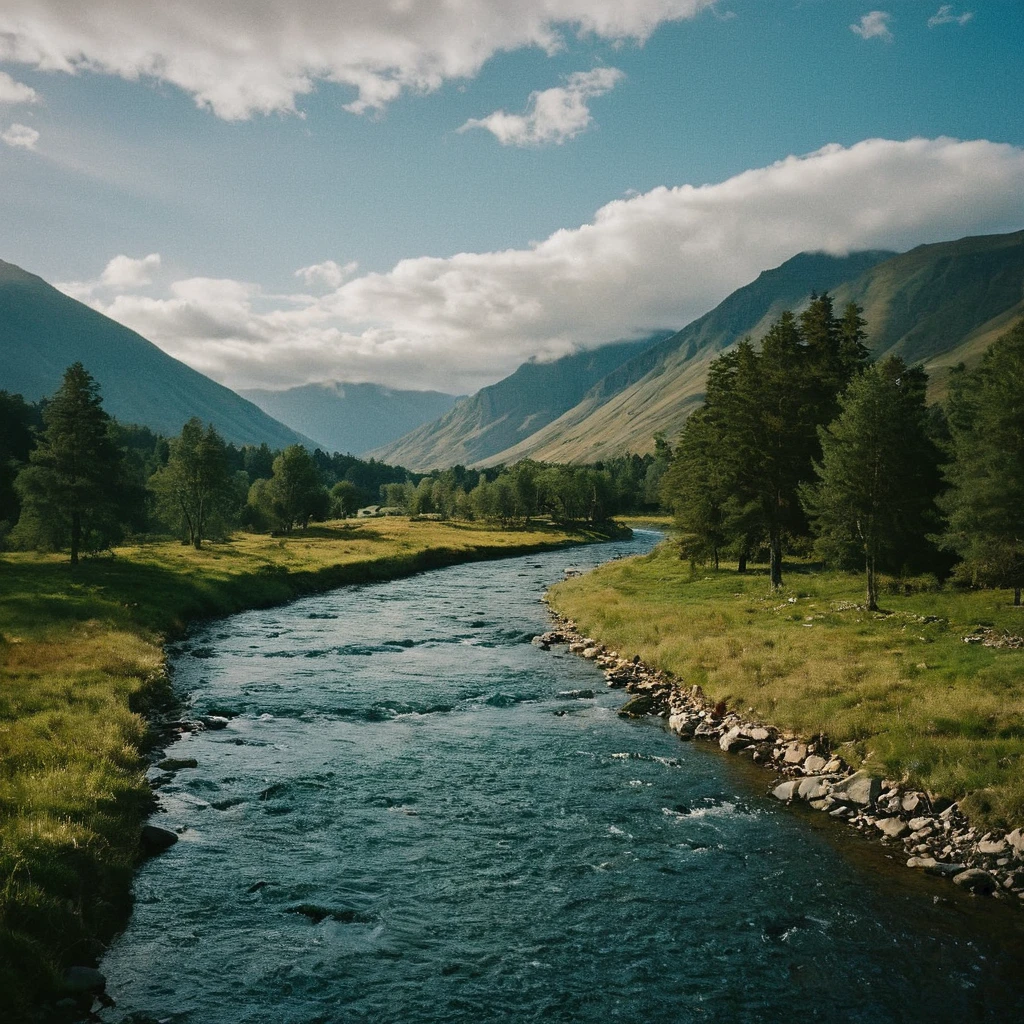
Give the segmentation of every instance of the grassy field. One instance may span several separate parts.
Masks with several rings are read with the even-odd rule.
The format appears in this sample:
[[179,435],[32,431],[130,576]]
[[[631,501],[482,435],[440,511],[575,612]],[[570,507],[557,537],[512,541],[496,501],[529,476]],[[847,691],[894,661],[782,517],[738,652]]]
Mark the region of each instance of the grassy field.
[[963,637],[982,625],[1012,636],[1024,633],[1024,611],[1012,607],[1011,593],[941,590],[904,595],[881,593],[882,614],[865,612],[862,576],[812,571],[810,567],[788,566],[783,592],[770,593],[766,573],[738,574],[734,569],[692,571],[667,543],[648,556],[609,564],[588,575],[556,585],[551,605],[578,622],[581,630],[621,652],[671,672],[687,684],[699,683],[707,694],[765,722],[806,735],[825,733],[849,760],[937,793],[964,799],[965,808],[977,824],[1024,824],[1024,651],[964,643]]
[[161,644],[193,620],[283,602],[298,595],[354,582],[397,577],[426,568],[556,546],[595,537],[548,528],[512,531],[395,518],[330,524],[285,538],[245,535],[197,550],[172,542],[120,548],[109,557],[87,560],[72,571],[65,556],[0,554],[0,981],[5,1009],[20,1020],[40,998],[53,994],[63,965],[87,962],[125,921],[141,823],[152,805],[142,755],[149,741],[145,714],[171,700]]

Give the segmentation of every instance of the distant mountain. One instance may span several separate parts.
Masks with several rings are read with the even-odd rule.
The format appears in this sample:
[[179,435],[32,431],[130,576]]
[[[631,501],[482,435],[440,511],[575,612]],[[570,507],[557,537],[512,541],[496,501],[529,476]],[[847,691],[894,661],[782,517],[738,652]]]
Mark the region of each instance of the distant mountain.
[[458,401],[458,396],[432,391],[393,390],[377,384],[319,383],[278,391],[256,389],[242,390],[238,393],[278,420],[316,440],[324,450],[360,454],[390,443],[417,427],[446,413]]
[[105,409],[122,422],[142,424],[167,435],[176,435],[188,419],[195,416],[213,424],[225,439],[241,444],[265,443],[275,448],[309,441],[225,387],[171,357],[142,336],[55,289],[40,278],[12,264],[0,260],[0,389],[20,394],[32,402],[56,392],[66,367],[79,360],[100,384]]
[[470,465],[494,460],[497,453],[507,450],[534,434],[577,404],[591,387],[616,368],[654,343],[654,338],[638,341],[614,343],[597,349],[568,355],[549,363],[531,361],[522,365],[510,376],[460,401],[441,418],[421,426],[392,443],[367,453],[380,460],[422,471],[459,464]]
[[709,362],[747,334],[758,340],[784,309],[801,310],[814,292],[830,291],[838,312],[852,299],[864,307],[870,349],[876,358],[893,352],[912,363],[923,363],[931,378],[930,397],[941,398],[950,366],[977,360],[988,345],[1024,313],[1024,231],[921,246],[907,253],[865,252],[839,258],[817,253],[802,253],[728,296],[718,307],[669,338],[626,361],[595,385],[576,406],[513,446],[480,460],[481,464],[507,463],[526,457],[549,461],[589,462],[627,451],[642,453],[652,450],[655,431],[674,437],[701,400]]

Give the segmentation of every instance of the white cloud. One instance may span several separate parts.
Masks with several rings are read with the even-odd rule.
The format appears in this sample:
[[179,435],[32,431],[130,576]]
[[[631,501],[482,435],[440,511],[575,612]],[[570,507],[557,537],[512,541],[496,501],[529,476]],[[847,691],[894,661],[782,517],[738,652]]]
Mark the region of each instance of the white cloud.
[[161,256],[156,252],[141,258],[132,258],[125,255],[118,255],[110,260],[101,275],[100,282],[104,287],[112,289],[134,289],[150,285],[153,279],[152,274],[161,267]]
[[591,125],[592,118],[586,101],[609,92],[626,76],[617,68],[602,67],[590,71],[573,73],[566,79],[566,85],[531,93],[526,114],[509,114],[502,110],[496,111],[482,119],[471,119],[459,128],[460,133],[475,128],[487,129],[504,145],[534,145],[551,142],[559,144],[574,137]]
[[644,42],[660,24],[695,17],[715,0],[506,0],[397,0],[369,3],[364,0],[224,0],[163,0],[140,16],[138,0],[91,0],[84,4],[62,0],[6,0],[0,9],[0,59],[71,73],[81,70],[118,75],[129,80],[149,78],[177,85],[222,119],[244,119],[256,113],[293,112],[297,98],[312,92],[319,82],[336,83],[356,92],[348,108],[358,113],[382,108],[402,93],[432,91],[448,80],[472,77],[493,54],[534,46],[552,54],[562,47],[564,31],[608,40]]
[[4,131],[0,135],[0,140],[12,147],[34,150],[41,134],[32,127],[17,123],[13,123]]
[[888,26],[892,14],[878,10],[873,10],[867,14],[863,15],[859,23],[849,25],[851,30],[865,40],[879,38],[887,42],[892,42],[893,36]]
[[39,102],[39,95],[34,89],[13,79],[9,74],[0,71],[0,104],[8,104],[13,105],[31,103]]
[[358,268],[358,264],[355,260],[342,265],[332,260],[328,260],[321,263],[304,267],[297,270],[294,276],[303,280],[308,288],[323,287],[333,289],[339,287],[344,280],[354,274]]
[[742,173],[714,185],[664,187],[606,204],[587,225],[558,231],[530,248],[403,260],[388,272],[360,275],[322,296],[269,297],[253,284],[198,278],[177,282],[163,299],[124,294],[94,305],[203,371],[232,386],[284,386],[318,380],[372,380],[396,386],[468,391],[500,378],[532,355],[548,359],[578,348],[683,325],[710,309],[730,292],[803,249],[840,254],[863,248],[906,249],[916,244],[1021,227],[1020,197],[1024,192],[1024,149],[1001,143],[941,139],[867,140],[847,148],[836,145]]
[[934,16],[928,19],[928,28],[934,28],[943,25],[953,23],[963,26],[969,22],[973,17],[973,12],[964,12],[958,15],[953,13],[953,5],[949,4],[942,4]]

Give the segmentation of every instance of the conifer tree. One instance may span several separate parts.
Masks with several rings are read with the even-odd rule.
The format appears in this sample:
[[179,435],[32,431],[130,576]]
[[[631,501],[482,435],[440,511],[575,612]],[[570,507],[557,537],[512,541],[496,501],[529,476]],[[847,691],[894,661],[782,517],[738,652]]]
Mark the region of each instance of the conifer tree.
[[989,347],[976,371],[969,373],[962,371],[952,377],[949,417],[954,458],[946,474],[951,487],[941,503],[948,515],[948,526],[942,540],[943,546],[956,551],[963,560],[956,573],[973,584],[1012,588],[1015,604],[1019,606],[1024,585],[1024,318]]
[[822,457],[815,466],[818,482],[801,487],[801,496],[816,532],[819,551],[830,561],[842,564],[848,551],[857,550],[866,571],[866,596],[868,608],[877,611],[877,572],[881,566],[898,564],[903,552],[913,547],[917,539],[935,528],[937,520],[935,500],[940,483],[938,450],[929,437],[925,395],[927,377],[920,368],[910,369],[896,356],[870,367],[854,379],[841,399],[838,419],[820,431]]
[[90,529],[108,538],[114,534],[118,520],[123,517],[124,493],[121,469],[121,454],[111,438],[110,417],[103,409],[98,384],[79,361],[65,371],[61,387],[47,404],[43,414],[44,430],[30,456],[30,465],[18,475],[16,486],[23,504],[19,527],[24,538],[48,536],[57,544],[69,540],[71,565],[77,565],[84,537]]

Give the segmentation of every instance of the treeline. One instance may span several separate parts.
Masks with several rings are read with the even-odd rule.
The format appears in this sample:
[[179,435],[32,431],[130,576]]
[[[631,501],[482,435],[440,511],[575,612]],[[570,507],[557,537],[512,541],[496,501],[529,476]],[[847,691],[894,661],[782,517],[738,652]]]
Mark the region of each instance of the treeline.
[[684,556],[718,566],[721,555],[735,558],[743,572],[749,559],[768,561],[772,587],[782,586],[782,559],[785,553],[815,554],[831,567],[864,569],[868,607],[877,608],[878,572],[953,574],[967,584],[1012,587],[1018,604],[1024,577],[1024,319],[992,345],[973,372],[960,367],[952,374],[946,406],[927,406],[927,374],[896,357],[870,363],[860,309],[852,303],[836,318],[829,295],[816,297],[798,318],[787,311],[770,329],[757,349],[749,338],[710,365],[704,405],[686,422],[662,484],[662,497],[675,513]]

